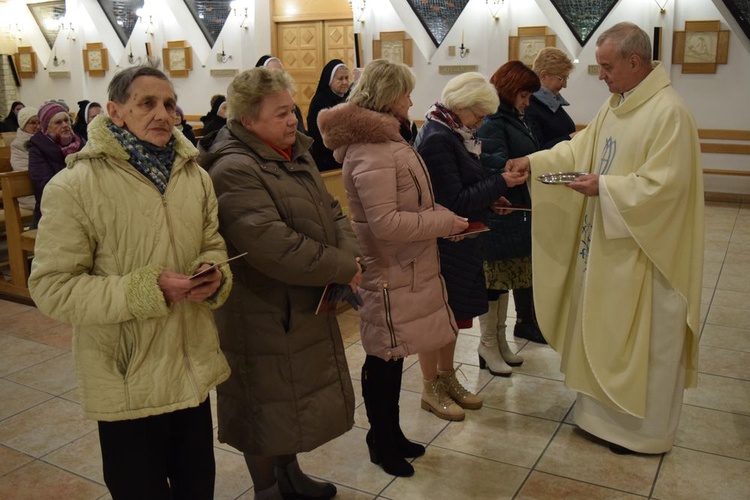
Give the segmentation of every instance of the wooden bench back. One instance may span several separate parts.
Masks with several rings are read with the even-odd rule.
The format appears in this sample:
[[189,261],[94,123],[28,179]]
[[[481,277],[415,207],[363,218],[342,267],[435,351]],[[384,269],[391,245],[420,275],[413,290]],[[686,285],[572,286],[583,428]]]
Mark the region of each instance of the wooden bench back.
[[0,278],[0,293],[23,298],[30,298],[28,287],[28,280],[30,267],[29,262],[29,256],[33,251],[36,235],[36,230],[26,231],[24,227],[23,217],[17,198],[34,195],[34,189],[27,171],[15,171],[0,174],[0,184],[2,188],[3,206],[5,217],[5,227],[11,276],[10,283]]

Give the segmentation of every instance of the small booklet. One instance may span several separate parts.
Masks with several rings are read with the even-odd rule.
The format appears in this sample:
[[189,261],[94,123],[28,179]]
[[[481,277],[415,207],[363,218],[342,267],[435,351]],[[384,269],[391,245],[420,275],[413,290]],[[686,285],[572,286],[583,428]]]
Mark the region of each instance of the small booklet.
[[239,258],[243,257],[248,254],[246,252],[237,255],[223,261],[216,263],[209,267],[189,277],[189,279],[194,279],[204,275],[205,274],[210,272],[220,266]]
[[324,289],[316,309],[315,314],[317,315],[323,312],[328,312],[335,311],[337,307],[337,301],[331,299],[331,293],[332,295],[334,284],[328,284]]
[[480,221],[470,222],[466,229],[460,233],[448,236],[444,236],[443,238],[450,238],[455,236],[474,237],[480,233],[491,231],[489,227]]

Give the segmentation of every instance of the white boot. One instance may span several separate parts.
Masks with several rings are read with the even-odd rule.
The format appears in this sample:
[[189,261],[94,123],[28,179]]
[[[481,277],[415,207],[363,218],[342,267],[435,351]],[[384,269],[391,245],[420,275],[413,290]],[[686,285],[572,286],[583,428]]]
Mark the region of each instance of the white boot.
[[[478,317],[480,326],[481,336],[480,343],[478,347],[479,365],[481,369],[487,368],[491,374],[498,376],[509,376],[512,372],[512,368],[505,361],[499,349],[498,342],[498,306],[500,301],[490,301],[488,312]],[[505,310],[507,310],[507,293],[500,296],[505,296]]]
[[506,325],[507,311],[509,300],[509,293],[501,294],[497,304],[497,343],[502,357],[509,366],[520,366],[524,361],[522,357],[514,353],[507,343],[506,332]]

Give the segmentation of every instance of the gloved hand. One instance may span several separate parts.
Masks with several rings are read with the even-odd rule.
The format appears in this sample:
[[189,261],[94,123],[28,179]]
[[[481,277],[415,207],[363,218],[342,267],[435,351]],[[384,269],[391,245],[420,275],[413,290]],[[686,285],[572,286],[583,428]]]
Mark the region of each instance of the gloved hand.
[[363,300],[359,294],[353,291],[349,285],[336,284],[331,287],[330,298],[331,301],[344,301],[348,302],[350,306],[356,310],[363,304]]

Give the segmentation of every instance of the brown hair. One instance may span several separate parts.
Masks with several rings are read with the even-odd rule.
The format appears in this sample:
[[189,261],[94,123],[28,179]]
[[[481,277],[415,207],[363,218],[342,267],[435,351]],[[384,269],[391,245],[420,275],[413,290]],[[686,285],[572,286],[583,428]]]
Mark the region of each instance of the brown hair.
[[520,61],[516,60],[511,60],[499,67],[489,80],[494,85],[501,101],[513,106],[517,95],[522,91],[535,92],[541,88],[541,84],[538,76],[529,68]]

